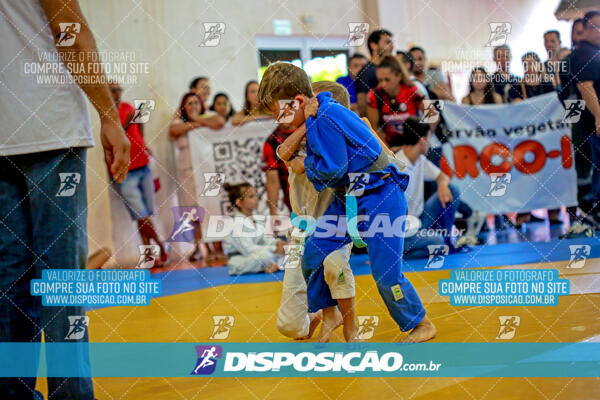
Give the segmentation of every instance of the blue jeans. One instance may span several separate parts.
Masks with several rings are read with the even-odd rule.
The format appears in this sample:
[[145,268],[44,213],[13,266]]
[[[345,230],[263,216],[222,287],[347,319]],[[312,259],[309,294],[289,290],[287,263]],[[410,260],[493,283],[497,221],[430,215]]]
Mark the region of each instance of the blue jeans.
[[[40,342],[43,331],[45,342],[64,342],[70,328],[68,316],[85,316],[84,307],[56,307],[42,306],[40,297],[30,295],[30,279],[41,279],[42,269],[85,269],[87,262],[87,233],[86,229],[87,211],[85,148],[73,148],[30,154],[0,157],[0,342]],[[56,378],[48,378],[48,389],[52,399],[79,399],[88,400],[94,398],[91,378]],[[76,365],[83,371],[90,371],[87,328],[82,339],[76,341],[82,345],[67,353],[54,354],[50,351],[46,352],[47,365],[49,374],[62,363]],[[2,399],[33,399],[36,376],[0,379],[0,391]],[[40,361],[38,357],[27,361],[37,366]]]
[[149,217],[154,214],[154,183],[150,169],[147,165],[142,167],[129,171],[124,181],[120,183],[113,183],[115,189],[122,199],[133,220],[138,220]]
[[[455,215],[460,203],[460,190],[455,186],[450,183],[449,188],[453,198],[452,202],[443,207],[437,193],[432,194],[427,200],[424,205],[424,210],[420,217],[421,223],[421,230],[414,235],[405,238],[404,254],[406,258],[427,258],[429,255],[428,245],[441,245],[445,244],[450,245],[450,235],[455,219]],[[446,233],[444,234],[428,235],[424,234],[424,230],[435,229]]]

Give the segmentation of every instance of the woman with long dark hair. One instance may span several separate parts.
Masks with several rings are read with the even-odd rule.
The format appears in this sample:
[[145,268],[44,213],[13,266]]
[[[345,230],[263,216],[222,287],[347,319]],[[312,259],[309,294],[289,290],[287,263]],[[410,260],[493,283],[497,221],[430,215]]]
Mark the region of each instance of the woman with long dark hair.
[[423,95],[419,93],[418,88],[413,83],[408,72],[403,64],[399,63],[394,56],[384,56],[378,66],[376,71],[378,86],[370,90],[367,97],[367,117],[371,125],[390,148],[394,151],[398,150],[403,143],[403,123],[409,116],[416,116],[423,111]]
[[227,122],[235,113],[235,112],[231,104],[229,97],[224,92],[220,92],[214,95],[212,104],[209,109],[210,110],[215,112],[223,117]]
[[462,100],[462,104],[469,105],[494,104],[502,104],[502,97],[495,91],[491,78],[483,67],[475,67],[471,72],[469,80],[469,93]]
[[246,83],[244,94],[244,105],[243,109],[235,114],[231,119],[232,125],[239,126],[258,119],[265,119],[272,118],[268,115],[261,111],[258,102],[258,91],[259,85],[256,80],[252,80]]

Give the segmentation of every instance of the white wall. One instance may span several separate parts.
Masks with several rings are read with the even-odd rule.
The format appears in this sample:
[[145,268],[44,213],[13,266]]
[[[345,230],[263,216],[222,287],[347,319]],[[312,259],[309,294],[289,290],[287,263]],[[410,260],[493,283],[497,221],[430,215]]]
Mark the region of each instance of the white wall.
[[430,59],[437,62],[442,60],[468,58],[467,55],[489,55],[491,59],[491,49],[484,46],[490,36],[489,22],[510,22],[512,29],[507,44],[513,48],[513,58],[517,59],[526,51],[532,50],[537,52],[543,60],[546,56],[542,35],[546,30],[555,29],[561,32],[563,45],[570,47],[570,22],[556,20],[553,14],[561,0],[505,0],[501,1],[491,0],[455,0],[451,1],[441,0],[420,1],[410,0],[378,0],[379,5],[381,25],[395,33],[394,41],[397,49],[406,49],[414,44],[425,48]]
[[[561,34],[563,46],[570,47],[570,22],[556,20],[554,13],[561,0],[451,0],[431,0],[427,1],[405,0],[378,0],[381,26],[394,32],[395,49],[407,49],[414,45],[424,48],[431,63],[440,66],[448,66],[447,70],[463,69],[465,78],[474,65],[484,65],[490,73],[496,70],[492,62],[492,47],[484,46],[490,37],[490,22],[509,22],[512,27],[507,43],[511,47],[513,60],[511,71],[518,75],[522,74],[521,56],[528,51],[536,51],[542,60],[546,59],[547,55],[543,45],[543,33],[548,30],[558,30]],[[461,87],[454,87],[455,94],[466,91],[466,82],[460,82]]]

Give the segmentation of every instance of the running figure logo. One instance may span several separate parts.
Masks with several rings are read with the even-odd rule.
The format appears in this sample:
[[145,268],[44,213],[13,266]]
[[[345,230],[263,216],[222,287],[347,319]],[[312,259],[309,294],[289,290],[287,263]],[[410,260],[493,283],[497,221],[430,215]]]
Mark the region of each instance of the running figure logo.
[[224,178],[223,174],[219,173],[208,173],[203,173],[204,177],[204,187],[202,191],[201,196],[206,197],[214,197],[218,195],[224,182]]
[[149,269],[154,267],[155,261],[157,257],[158,257],[160,253],[160,249],[158,245],[154,244],[155,245],[139,245],[140,256],[137,265],[136,263],[136,268],[145,269]]
[[425,99],[423,102],[424,110],[423,115],[420,120],[421,123],[434,123],[438,121],[440,114],[444,107],[444,104],[442,100],[434,100]]
[[572,269],[579,269],[584,267],[586,259],[590,255],[591,249],[591,245],[569,245],[570,253],[571,253],[569,262],[566,267]]
[[213,346],[199,345],[201,346],[194,346],[197,352],[198,358],[196,365],[191,375],[207,375],[211,374],[215,371],[217,363],[217,359],[220,359],[222,355],[222,347],[217,345]]
[[284,248],[285,255],[284,259],[282,263],[285,269],[289,269],[298,268],[301,264],[302,257],[304,246],[302,245],[285,245]]
[[348,173],[349,179],[349,184],[347,192],[347,195],[356,196],[361,196],[364,192],[365,188],[369,181],[370,177],[370,173]]
[[449,252],[449,245],[428,245],[429,257],[427,262],[424,268],[427,269],[438,269],[442,267],[445,261],[445,257]]
[[230,331],[234,324],[235,318],[232,316],[212,316],[214,325],[213,331],[209,339],[214,340],[222,340],[226,339],[229,335]]
[[277,118],[277,122],[280,123],[288,124],[292,122],[294,118],[295,114],[299,109],[299,102],[296,100],[279,100],[279,114]]
[[504,195],[507,189],[508,185],[511,181],[511,173],[490,173],[490,177],[491,181],[490,184],[490,188],[485,197],[499,197]]
[[348,22],[349,34],[348,39],[345,45],[346,47],[350,47],[361,46],[364,44],[366,38],[371,26],[367,23],[361,22]]
[[198,206],[180,206],[178,207],[173,207],[172,210],[175,222],[171,235],[169,237],[168,241],[173,242],[191,242],[195,239],[196,230],[199,229],[200,222],[202,221],[204,212],[203,208]]
[[358,329],[357,338],[364,340],[372,338],[374,333],[375,327],[377,327],[379,322],[378,316],[357,316],[358,322]]
[[224,34],[225,27],[225,23],[221,22],[212,22],[208,23],[203,23],[204,29],[204,37],[202,41],[199,46],[202,47],[214,47],[219,44],[221,39]]
[[75,41],[77,33],[80,33],[80,23],[59,23],[60,32],[56,44],[57,47],[69,47],[73,45]]
[[506,44],[508,37],[511,32],[512,25],[508,22],[489,22],[490,28],[490,38],[484,47],[493,47],[500,46]]
[[513,339],[516,333],[516,327],[520,326],[520,316],[499,316],[500,326],[498,334],[496,339],[501,340],[509,340]]
[[70,172],[65,173],[59,173],[60,184],[59,189],[55,197],[69,197],[73,196],[78,185],[80,181],[80,177],[81,177],[80,173]]
[[563,123],[575,123],[579,122],[581,115],[585,108],[585,100],[581,99],[579,100],[571,99],[569,100],[565,100],[565,112],[564,116],[562,120]]
[[132,124],[140,124],[145,123],[149,121],[151,111],[155,110],[155,100],[134,100],[135,113],[131,121]]
[[86,330],[89,324],[89,316],[68,316],[69,324],[69,330],[64,340],[78,340],[83,338]]

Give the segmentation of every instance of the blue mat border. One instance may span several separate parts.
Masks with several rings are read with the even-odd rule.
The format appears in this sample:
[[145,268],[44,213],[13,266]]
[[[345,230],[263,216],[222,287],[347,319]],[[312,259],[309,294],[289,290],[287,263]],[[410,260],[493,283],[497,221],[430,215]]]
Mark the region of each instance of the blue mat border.
[[[445,257],[444,265],[438,270],[447,270],[461,268],[481,268],[518,265],[534,263],[568,261],[570,257],[569,245],[590,245],[591,249],[589,258],[600,258],[600,238],[582,238],[580,239],[566,239],[547,242],[530,242],[508,243],[491,245],[473,246],[470,252],[451,254]],[[272,274],[261,273],[238,276],[229,276],[226,267],[211,267],[202,269],[168,271],[152,274],[152,278],[162,280],[162,297],[202,289],[226,285],[281,281],[283,277],[283,271]],[[350,264],[355,275],[363,275],[370,274],[367,254],[360,254],[351,256]],[[403,272],[425,271],[426,259],[405,260]]]

